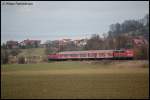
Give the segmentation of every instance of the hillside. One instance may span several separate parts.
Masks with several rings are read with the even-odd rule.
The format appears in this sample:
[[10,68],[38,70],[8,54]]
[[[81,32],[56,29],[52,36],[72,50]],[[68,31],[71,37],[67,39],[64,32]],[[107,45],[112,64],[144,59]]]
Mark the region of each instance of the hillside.
[[45,48],[32,48],[28,49],[21,49],[21,53],[18,54],[18,58],[22,57],[26,58],[24,59],[26,63],[37,63],[45,61],[47,61],[47,55],[45,53]]
[[45,48],[31,48],[29,49],[21,49],[21,53],[17,56],[26,56],[30,55],[31,56],[45,56]]

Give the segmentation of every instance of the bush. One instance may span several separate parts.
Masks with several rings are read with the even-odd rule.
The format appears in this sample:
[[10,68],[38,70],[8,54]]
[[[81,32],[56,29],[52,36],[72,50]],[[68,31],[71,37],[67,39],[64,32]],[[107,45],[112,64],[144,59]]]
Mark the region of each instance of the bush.
[[25,62],[25,57],[22,56],[18,58],[18,63],[20,64],[24,64]]
[[18,49],[11,49],[10,51],[10,55],[15,56],[17,56],[21,51]]
[[1,64],[7,64],[8,62],[8,56],[9,54],[7,50],[5,49],[1,49]]
[[149,59],[149,49],[145,46],[141,46],[143,47],[135,48],[134,49],[135,55],[135,59]]
[[43,62],[48,62],[48,59],[45,55],[42,59]]

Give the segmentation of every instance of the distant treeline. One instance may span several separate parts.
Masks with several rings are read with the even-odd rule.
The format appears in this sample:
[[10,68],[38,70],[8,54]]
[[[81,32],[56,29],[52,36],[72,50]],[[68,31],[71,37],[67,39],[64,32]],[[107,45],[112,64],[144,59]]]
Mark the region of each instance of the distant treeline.
[[110,37],[111,36],[117,36],[123,34],[129,34],[133,36],[141,35],[144,36],[148,41],[149,39],[149,14],[146,14],[144,18],[137,20],[127,20],[122,23],[117,23],[110,25],[110,29],[108,33]]

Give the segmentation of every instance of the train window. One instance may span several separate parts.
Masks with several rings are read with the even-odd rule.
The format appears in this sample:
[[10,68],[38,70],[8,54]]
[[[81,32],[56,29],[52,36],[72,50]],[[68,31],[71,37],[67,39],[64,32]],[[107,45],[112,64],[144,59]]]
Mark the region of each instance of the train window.
[[113,51],[116,53],[124,53],[126,51],[120,50],[118,51]]
[[115,53],[119,53],[119,51],[114,51]]
[[126,51],[120,51],[120,53],[124,53]]
[[86,57],[86,54],[80,54],[80,57]]
[[67,55],[69,54],[64,54],[65,57],[69,56]]
[[96,53],[88,53],[88,56],[91,57],[95,57],[96,55]]
[[70,54],[71,58],[73,55],[74,54]]
[[107,53],[108,56],[112,56],[114,54],[110,53]]
[[99,56],[105,56],[105,53],[99,53]]
[[73,54],[70,54],[71,57],[73,57]]
[[71,57],[75,57],[79,55],[77,54],[70,54]]

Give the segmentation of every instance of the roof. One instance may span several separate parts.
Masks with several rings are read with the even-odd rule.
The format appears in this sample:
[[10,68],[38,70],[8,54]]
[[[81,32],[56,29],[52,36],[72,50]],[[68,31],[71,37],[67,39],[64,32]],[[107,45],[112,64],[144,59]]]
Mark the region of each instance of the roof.
[[10,42],[14,43],[18,43],[18,41],[14,41],[10,40],[11,41],[7,41],[7,43],[11,43]]
[[147,41],[144,39],[133,39],[133,41],[136,45],[140,45],[147,44]]
[[41,40],[27,40],[29,39],[22,41],[21,44],[22,42],[26,43],[30,43],[37,42],[41,42]]
[[67,51],[57,53],[59,54],[69,54],[74,53],[75,54],[82,53],[86,53],[93,52],[91,53],[98,52],[112,52],[114,50],[89,50],[85,51]]
[[7,44],[18,44],[18,41],[7,41]]

